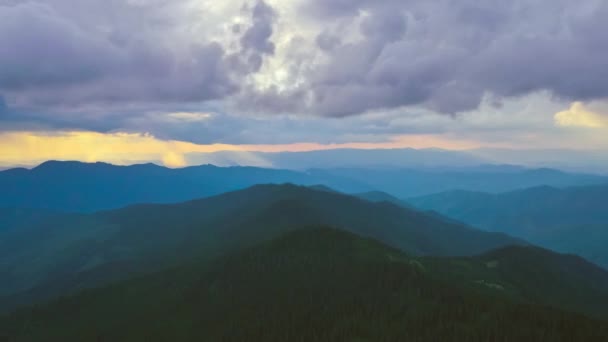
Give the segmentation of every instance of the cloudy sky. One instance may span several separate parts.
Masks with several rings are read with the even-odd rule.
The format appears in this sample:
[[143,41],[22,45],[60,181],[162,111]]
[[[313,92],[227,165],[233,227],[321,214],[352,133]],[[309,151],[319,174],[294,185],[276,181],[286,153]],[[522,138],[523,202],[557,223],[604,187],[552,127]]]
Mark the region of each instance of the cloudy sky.
[[125,163],[157,160],[169,166],[184,166],[187,154],[217,151],[297,151],[343,147],[372,148],[396,148],[401,147],[459,149],[491,148],[608,151],[608,3],[604,0],[457,0],[105,0],[0,0],[0,166],[29,165],[48,159],[71,159]]

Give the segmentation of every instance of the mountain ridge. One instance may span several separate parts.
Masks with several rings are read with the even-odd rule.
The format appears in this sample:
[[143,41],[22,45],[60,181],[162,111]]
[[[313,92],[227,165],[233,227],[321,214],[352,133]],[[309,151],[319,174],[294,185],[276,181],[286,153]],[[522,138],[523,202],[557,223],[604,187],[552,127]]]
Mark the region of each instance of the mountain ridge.
[[48,161],[32,169],[19,169],[0,171],[0,207],[11,207],[49,209],[67,212],[93,212],[101,210],[114,209],[137,203],[176,203],[246,188],[255,184],[273,183],[278,184],[286,182],[309,186],[321,184],[345,193],[361,193],[381,191],[398,198],[403,198],[461,188],[471,190],[507,191],[533,185],[546,184],[556,186],[565,186],[604,182],[608,183],[608,178],[581,174],[569,174],[556,171],[549,176],[536,173],[532,170],[483,171],[472,169],[453,170],[375,169],[311,169],[304,171],[281,169],[236,166],[232,167],[220,167],[208,164],[172,169],[153,164],[137,164],[126,166],[118,166],[106,163],[92,163]]
[[[417,255],[471,255],[509,244],[521,244],[525,242],[500,233],[488,233],[386,202],[374,203],[340,193],[313,190],[306,187],[286,184],[282,185],[257,185],[244,190],[225,193],[217,196],[175,204],[162,205],[158,204],[139,205],[99,213],[63,215],[43,223],[25,227],[0,235],[0,274],[6,281],[0,285],[0,295],[16,295],[32,289],[45,295],[45,287],[52,288],[78,289],[96,285],[107,271],[104,265],[118,265],[128,271],[125,276],[133,275],[129,270],[150,271],[196,257],[210,259],[304,226],[327,225],[344,229],[365,237],[373,237],[392,246]],[[90,284],[83,280],[71,284],[62,282],[62,274],[72,272],[76,269],[90,275]],[[107,280],[114,281],[114,273],[110,273]],[[6,265],[21,265],[17,270]]]
[[542,340],[561,341],[586,340],[603,341],[608,334],[608,325],[603,321],[549,307],[523,299],[513,299],[490,287],[455,286],[431,274],[432,260],[416,259],[373,239],[367,239],[345,231],[326,227],[308,227],[275,238],[221,258],[210,265],[193,264],[133,279],[98,289],[89,290],[36,307],[24,309],[0,319],[0,335],[14,342],[77,341],[89,340],[116,341],[180,341],[211,340],[238,341],[256,339],[267,341],[302,340],[328,341],[345,340],[379,340],[400,341],[405,338],[423,341],[451,340],[456,341],[515,340]]
[[604,200],[608,195],[608,185],[596,185],[561,188],[542,186],[499,194],[492,194],[479,192],[459,191],[446,192],[433,195],[408,199],[407,202],[420,209],[437,211],[441,214],[476,227],[491,231],[499,231],[523,238],[539,245],[558,251],[581,255],[603,266],[608,268],[608,255],[604,247],[608,242],[608,206]]

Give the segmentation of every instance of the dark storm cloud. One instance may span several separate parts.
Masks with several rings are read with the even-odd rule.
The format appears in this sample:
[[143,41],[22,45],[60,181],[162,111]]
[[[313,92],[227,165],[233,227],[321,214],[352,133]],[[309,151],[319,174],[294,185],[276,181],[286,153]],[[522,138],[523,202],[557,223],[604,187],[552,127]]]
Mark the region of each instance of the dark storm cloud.
[[[317,44],[326,55],[327,61],[316,66],[301,87],[309,96],[299,96],[289,109],[303,111],[309,111],[328,116],[346,116],[371,110],[413,105],[419,105],[444,113],[455,113],[478,108],[485,94],[498,99],[519,96],[540,91],[547,91],[557,98],[568,100],[592,100],[608,98],[608,28],[608,2],[595,0],[571,1],[566,0],[506,1],[443,1],[313,0],[305,3],[305,11],[321,25],[337,21],[351,21],[365,38],[341,44],[333,33],[325,29],[316,39]],[[259,94],[267,104],[273,98],[279,103],[278,108],[285,108],[283,96],[291,96],[287,90],[284,94]]]
[[0,44],[3,48],[0,57],[0,88],[12,90],[25,90],[34,86],[41,87],[49,85],[61,85],[86,81],[100,76],[104,70],[117,62],[111,58],[116,56],[112,54],[111,47],[103,42],[88,36],[72,23],[62,20],[53,9],[43,4],[31,2],[25,2],[21,4],[10,6],[0,6]]
[[[496,102],[541,91],[561,100],[576,101],[608,99],[608,2],[600,0],[515,0],[511,1],[443,0],[301,0],[302,7],[294,17],[284,16],[287,5],[272,7],[268,1],[240,0],[227,17],[205,19],[207,6],[200,6],[202,0],[91,0],[15,1],[0,0],[0,95],[0,130],[21,127],[107,131],[119,130],[151,132],[160,137],[203,142],[254,141],[253,136],[269,121],[234,117],[250,111],[267,114],[291,114],[294,121],[308,119],[296,114],[324,117],[343,117],[409,106],[416,110],[453,114],[478,108],[484,97]],[[197,122],[169,122],[149,114],[194,111],[216,105],[221,113],[233,109],[229,116]],[[288,136],[290,127],[299,132],[327,121],[321,120],[299,126],[289,121],[279,128]],[[391,132],[378,122],[361,134]],[[406,124],[400,124],[397,133],[408,129]],[[343,121],[330,121],[338,127]],[[240,17],[232,23],[231,15]]]
[[[243,11],[250,14],[252,24],[243,34],[240,39],[241,50],[237,53],[233,54],[228,57],[229,64],[233,72],[237,72],[239,75],[243,76],[249,73],[257,73],[262,67],[265,56],[272,56],[275,52],[275,45],[271,40],[277,15],[274,9],[263,1],[259,1],[251,8],[244,6]],[[241,29],[240,25],[233,25],[232,30],[234,32],[240,33]]]
[[[256,2],[250,11],[254,21],[241,38],[244,50],[229,53],[217,42],[200,37],[170,35],[178,23],[170,20],[173,10],[176,16],[181,15],[178,6],[164,0],[136,1],[84,1],[70,5],[68,1],[59,0],[48,3],[40,1],[0,2],[0,46],[5,47],[0,55],[0,89],[14,105],[43,108],[85,106],[102,106],[110,104],[157,104],[195,102],[222,99],[239,91],[242,78],[259,69],[265,55],[273,53],[274,47],[269,38],[272,33],[274,11],[262,1]],[[236,58],[255,66],[246,70],[234,69],[232,62]],[[174,1],[176,5],[187,1]]]
[[259,53],[272,55],[275,51],[275,45],[270,39],[273,32],[273,26],[276,15],[275,10],[264,2],[262,1],[256,3],[251,12],[253,24],[244,34],[241,39],[242,46],[246,49],[255,51]]

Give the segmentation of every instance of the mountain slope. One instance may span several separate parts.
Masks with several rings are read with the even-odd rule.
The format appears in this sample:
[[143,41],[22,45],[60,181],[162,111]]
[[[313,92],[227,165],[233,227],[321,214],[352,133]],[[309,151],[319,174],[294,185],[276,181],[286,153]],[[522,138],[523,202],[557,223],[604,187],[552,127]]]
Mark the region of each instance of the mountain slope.
[[337,230],[313,228],[301,230],[223,258],[209,266],[195,264],[62,299],[41,307],[20,311],[0,321],[0,335],[11,341],[240,341],[249,340],[272,341],[491,341],[545,340],[550,341],[605,341],[608,337],[608,325],[604,322],[528,303],[510,300],[497,293],[491,294],[455,286],[438,279],[416,260],[390,247]]
[[387,193],[379,191],[372,191],[368,192],[353,194],[357,197],[371,202],[386,202],[394,204],[398,206],[405,207],[411,207],[407,203]]
[[0,232],[7,230],[41,222],[51,217],[57,213],[48,210],[17,208],[0,208]]
[[608,233],[608,184],[560,189],[551,187],[539,187],[500,194],[477,193],[464,191],[456,191],[437,194],[429,196],[408,199],[408,203],[422,209],[433,210],[452,218],[486,230],[503,232],[520,237],[548,248],[564,252],[578,254],[608,268]]
[[277,236],[300,227],[314,225],[328,225],[373,238],[415,255],[471,255],[504,246],[523,242],[503,234],[483,232],[424,213],[386,203],[374,203],[338,193],[314,190],[310,188],[286,184],[282,185],[262,185],[205,199],[172,205],[140,205],[117,210],[92,214],[64,215],[37,225],[29,226],[0,235],[0,275],[4,281],[0,286],[0,296],[10,297],[0,301],[0,309],[6,303],[29,302],[96,285],[141,272],[156,270],[196,257],[210,259]]
[[608,319],[608,272],[578,256],[560,254],[534,246],[508,246],[478,256],[457,258],[426,258],[423,263],[429,271],[452,283],[463,283],[473,285],[477,288],[485,288],[491,291],[496,291],[512,299],[543,305],[558,307],[565,310],[581,312]]

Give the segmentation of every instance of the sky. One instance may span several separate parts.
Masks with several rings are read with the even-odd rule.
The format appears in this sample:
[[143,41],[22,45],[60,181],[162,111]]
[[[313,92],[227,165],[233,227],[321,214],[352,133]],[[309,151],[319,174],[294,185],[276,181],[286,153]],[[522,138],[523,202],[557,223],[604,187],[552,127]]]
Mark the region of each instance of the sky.
[[172,167],[186,166],[188,154],[221,151],[301,151],[337,148],[439,148],[451,150],[481,149],[594,151],[608,153],[608,13],[608,2],[601,0],[487,0],[223,0],[0,0],[0,159],[0,167],[31,165],[50,159],[115,162],[121,164],[156,161]]

